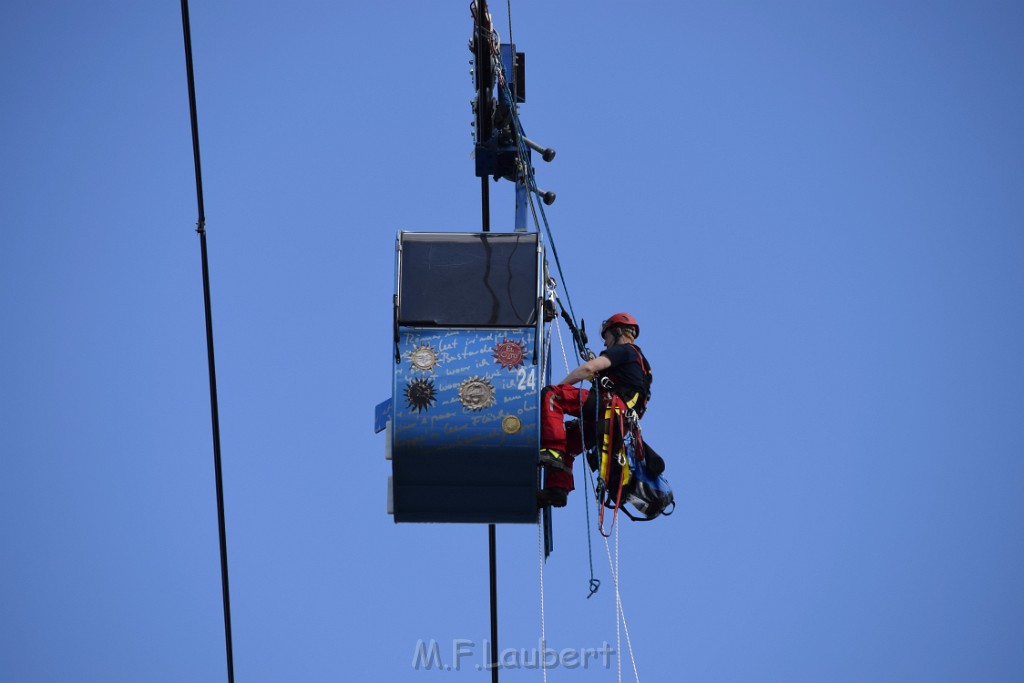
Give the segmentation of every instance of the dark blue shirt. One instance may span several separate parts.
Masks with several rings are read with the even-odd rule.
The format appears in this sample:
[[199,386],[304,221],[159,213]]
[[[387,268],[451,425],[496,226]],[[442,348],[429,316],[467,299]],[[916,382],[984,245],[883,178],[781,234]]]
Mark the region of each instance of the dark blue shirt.
[[618,393],[630,393],[643,392],[645,387],[644,379],[645,375],[643,357],[639,347],[633,344],[618,344],[602,352],[601,355],[607,357],[611,363],[611,367],[602,373],[614,382]]

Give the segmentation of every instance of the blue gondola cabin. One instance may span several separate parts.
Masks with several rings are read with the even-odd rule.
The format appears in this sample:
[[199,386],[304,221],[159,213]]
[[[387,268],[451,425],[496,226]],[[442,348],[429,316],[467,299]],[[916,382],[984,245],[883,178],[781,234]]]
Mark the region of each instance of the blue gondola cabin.
[[536,233],[401,233],[397,239],[392,398],[377,407],[377,429],[387,431],[387,450],[392,466],[388,495],[389,510],[399,522],[536,523],[537,457],[539,445],[539,393],[545,382],[543,324],[543,246]]

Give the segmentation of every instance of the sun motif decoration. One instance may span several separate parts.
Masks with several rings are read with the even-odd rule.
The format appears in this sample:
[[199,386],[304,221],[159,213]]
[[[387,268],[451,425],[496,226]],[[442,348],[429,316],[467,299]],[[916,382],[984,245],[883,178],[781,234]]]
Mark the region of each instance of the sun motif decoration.
[[458,391],[459,400],[466,409],[473,411],[480,411],[496,403],[494,387],[489,380],[473,375],[462,382]]
[[432,381],[421,378],[410,381],[407,385],[404,393],[407,401],[407,406],[411,412],[419,413],[433,406],[436,399],[435,389]]
[[439,364],[436,349],[429,345],[424,344],[417,346],[403,355],[410,361],[412,371],[418,371],[425,374],[434,372],[434,367]]
[[523,365],[526,356],[525,343],[521,341],[510,340],[506,338],[495,346],[493,355],[496,363],[501,365],[503,369],[513,370]]

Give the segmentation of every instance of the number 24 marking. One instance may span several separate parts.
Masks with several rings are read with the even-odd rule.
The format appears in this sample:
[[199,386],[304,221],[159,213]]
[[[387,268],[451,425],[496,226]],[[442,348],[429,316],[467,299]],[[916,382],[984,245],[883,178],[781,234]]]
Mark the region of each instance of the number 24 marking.
[[520,367],[517,372],[518,389],[524,391],[528,389],[531,390],[536,390],[536,368],[532,366],[529,370],[528,369]]

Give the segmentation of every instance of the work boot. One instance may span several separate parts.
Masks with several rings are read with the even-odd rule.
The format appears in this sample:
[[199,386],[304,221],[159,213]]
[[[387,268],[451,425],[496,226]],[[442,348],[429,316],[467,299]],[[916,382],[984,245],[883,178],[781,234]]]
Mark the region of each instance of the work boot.
[[548,466],[561,471],[568,472],[572,470],[566,465],[565,454],[561,451],[549,448],[541,448],[539,456],[539,464]]
[[537,503],[538,507],[546,507],[548,506],[561,508],[566,506],[568,491],[567,489],[554,487],[555,488],[548,488],[538,491],[537,496]]

